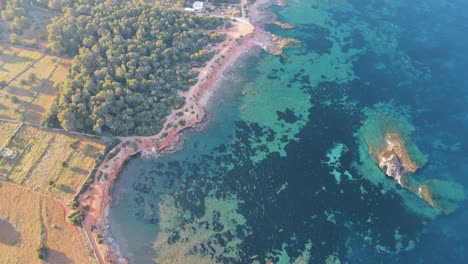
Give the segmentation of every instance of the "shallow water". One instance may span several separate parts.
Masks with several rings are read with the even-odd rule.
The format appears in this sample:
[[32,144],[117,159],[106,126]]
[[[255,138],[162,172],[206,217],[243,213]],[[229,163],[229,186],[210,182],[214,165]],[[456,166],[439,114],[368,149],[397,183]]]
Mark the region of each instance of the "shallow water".
[[468,64],[468,13],[468,2],[460,0],[372,1],[368,0],[306,1],[290,0],[288,6],[272,8],[281,21],[295,25],[294,29],[284,30],[272,25],[267,28],[275,34],[298,39],[303,43],[287,50],[284,58],[264,54],[246,59],[217,91],[208,109],[210,122],[200,131],[188,132],[182,151],[156,159],[137,158],[130,161],[115,184],[113,195],[115,202],[110,211],[111,230],[125,253],[135,263],[263,263],[270,259],[275,263],[323,263],[338,258],[344,263],[464,263],[468,242],[466,201],[458,202],[459,208],[452,214],[431,219],[425,218],[408,207],[391,179],[386,179],[393,189],[371,183],[374,177],[381,177],[362,170],[357,132],[365,120],[367,111],[379,102],[394,106],[397,112],[404,109],[414,129],[412,139],[422,152],[429,156],[429,162],[414,175],[417,180],[434,179],[458,182],[466,188],[468,184],[468,139],[468,94],[465,74]]

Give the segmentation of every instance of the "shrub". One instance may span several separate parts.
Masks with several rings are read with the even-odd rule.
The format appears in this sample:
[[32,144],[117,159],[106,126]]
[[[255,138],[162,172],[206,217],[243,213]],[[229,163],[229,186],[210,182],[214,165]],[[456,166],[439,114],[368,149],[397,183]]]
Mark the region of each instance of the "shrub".
[[117,148],[116,148],[109,153],[107,157],[107,160],[110,160],[114,158],[121,150],[118,146]]
[[79,144],[79,140],[77,140],[75,141],[70,144],[70,146],[72,149],[76,150]]
[[104,155],[105,155],[114,148],[121,142],[120,139],[116,138],[113,138],[106,146],[104,153]]
[[67,204],[68,207],[72,209],[74,209],[78,208],[79,204],[79,201],[75,199],[73,200]]
[[73,210],[67,215],[66,220],[67,222],[77,226],[82,226],[82,222],[84,219],[84,213],[79,209],[75,209],[77,210]]
[[14,45],[18,43],[19,42],[19,38],[17,34],[13,33],[12,33],[9,38],[11,44]]
[[45,260],[47,257],[47,247],[46,247],[44,242],[41,242],[36,250],[37,252],[38,258],[42,260]]
[[35,74],[34,73],[30,73],[28,76],[28,82],[31,84],[35,82],[37,78]]
[[102,235],[98,235],[97,234],[96,241],[98,244],[102,244],[103,243],[103,239]]

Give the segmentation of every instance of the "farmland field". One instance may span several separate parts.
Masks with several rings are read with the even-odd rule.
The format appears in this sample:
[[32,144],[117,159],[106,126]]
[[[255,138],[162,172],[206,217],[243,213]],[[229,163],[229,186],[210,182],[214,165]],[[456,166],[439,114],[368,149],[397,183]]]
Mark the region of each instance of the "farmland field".
[[1,263],[43,263],[38,257],[36,250],[43,239],[47,249],[48,263],[89,263],[89,257],[79,232],[78,228],[65,222],[65,208],[58,202],[49,197],[27,190],[15,185],[3,182],[0,182],[0,197],[2,197],[0,204],[0,249]]
[[0,132],[1,130],[0,137],[0,148],[4,146],[10,137],[12,135],[19,125],[20,124],[14,123],[4,123],[0,122]]
[[42,118],[50,107],[58,91],[53,84],[63,81],[67,75],[70,64],[69,60],[64,60],[58,57],[46,55],[39,52],[25,49],[8,46],[0,46],[0,81],[4,82],[0,89],[0,118],[4,118],[11,119],[39,124]]
[[12,79],[31,64],[42,56],[42,52],[34,51],[27,49],[23,49],[0,45],[0,80],[8,81]]
[[68,199],[73,197],[87,178],[95,163],[98,153],[104,149],[104,145],[96,141],[83,137],[73,136],[60,132],[41,129],[23,125],[12,139],[6,147],[18,153],[14,159],[0,158],[0,174],[10,180],[29,188],[43,193]]

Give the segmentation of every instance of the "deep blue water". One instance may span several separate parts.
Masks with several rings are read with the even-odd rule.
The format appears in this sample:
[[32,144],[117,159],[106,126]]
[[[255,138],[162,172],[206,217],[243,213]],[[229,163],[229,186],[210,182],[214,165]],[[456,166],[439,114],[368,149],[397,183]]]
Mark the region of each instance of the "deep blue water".
[[[468,186],[468,82],[466,78],[468,66],[468,1],[421,0],[409,1],[392,0],[306,1],[290,0],[288,6],[272,8],[279,20],[294,25],[294,29],[284,30],[272,25],[266,28],[277,35],[299,39],[303,44],[290,47],[283,56],[275,57],[264,53],[243,60],[231,74],[231,78],[219,88],[209,108],[209,121],[201,131],[187,132],[183,150],[156,159],[138,158],[131,160],[116,182],[113,195],[118,202],[111,209],[111,230],[129,258],[136,263],[245,263],[322,263],[338,259],[343,263],[466,263],[468,242],[466,201],[459,201],[456,212],[431,219],[425,218],[408,209],[398,191],[383,192],[384,186],[373,184],[357,165],[361,159],[356,134],[365,118],[364,109],[381,102],[408,109],[410,120],[415,129],[412,139],[430,161],[413,176],[421,180],[433,178]],[[338,146],[344,146],[336,164],[328,162],[327,153]],[[333,168],[342,174],[338,181],[332,174]]]

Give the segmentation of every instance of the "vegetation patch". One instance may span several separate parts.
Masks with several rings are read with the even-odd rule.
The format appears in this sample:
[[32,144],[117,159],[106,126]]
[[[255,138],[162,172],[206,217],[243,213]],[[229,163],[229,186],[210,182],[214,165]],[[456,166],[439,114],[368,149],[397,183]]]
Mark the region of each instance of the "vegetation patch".
[[41,242],[37,248],[36,250],[38,258],[42,260],[48,259],[47,258],[47,248],[44,242]]
[[68,214],[66,218],[67,222],[77,226],[81,226],[85,216],[83,212],[79,209],[74,209],[76,210],[73,210]]

